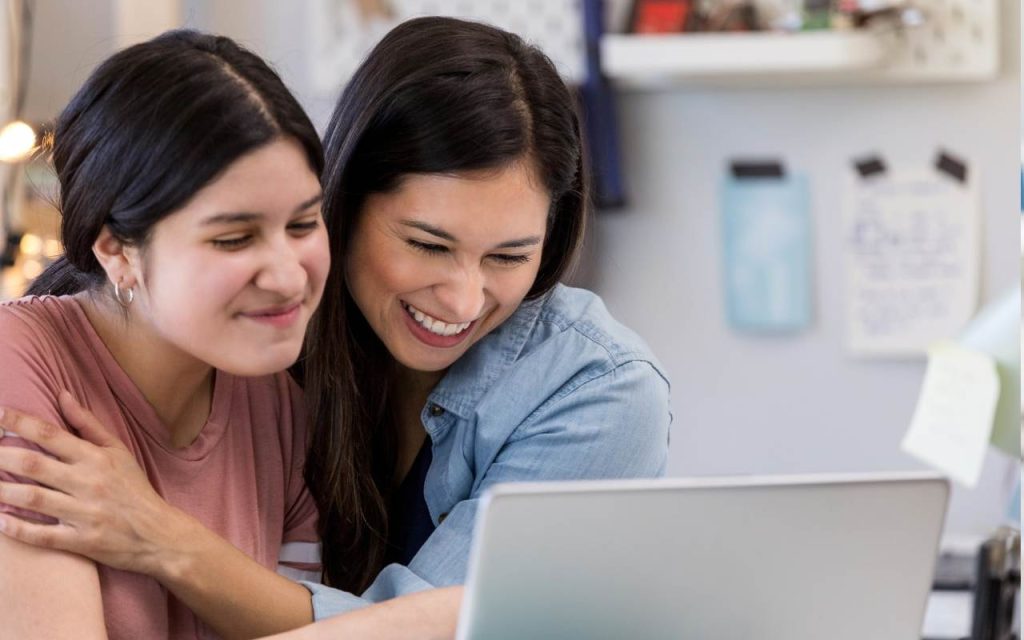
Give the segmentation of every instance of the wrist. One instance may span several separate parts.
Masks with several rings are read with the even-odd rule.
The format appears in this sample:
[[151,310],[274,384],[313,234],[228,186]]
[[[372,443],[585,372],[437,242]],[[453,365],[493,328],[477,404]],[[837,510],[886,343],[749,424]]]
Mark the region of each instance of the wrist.
[[154,578],[166,586],[178,584],[188,576],[195,574],[194,568],[199,561],[204,528],[199,522],[185,512],[172,507],[164,523],[162,538],[148,550],[143,561],[145,569],[141,572]]

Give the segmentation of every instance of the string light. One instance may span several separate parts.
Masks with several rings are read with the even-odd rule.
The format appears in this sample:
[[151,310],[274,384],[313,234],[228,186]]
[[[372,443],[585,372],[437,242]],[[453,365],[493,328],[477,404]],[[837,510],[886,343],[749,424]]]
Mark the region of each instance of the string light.
[[11,163],[26,159],[36,146],[36,135],[31,126],[22,121],[15,121],[6,125],[0,132],[0,161]]
[[19,248],[22,253],[28,256],[35,257],[40,255],[44,246],[44,240],[36,234],[26,233],[22,238],[19,245]]

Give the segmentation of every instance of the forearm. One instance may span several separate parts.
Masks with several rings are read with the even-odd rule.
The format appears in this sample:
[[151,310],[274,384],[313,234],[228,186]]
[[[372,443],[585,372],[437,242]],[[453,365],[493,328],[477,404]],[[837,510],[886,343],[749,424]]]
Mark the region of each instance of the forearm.
[[463,591],[463,587],[448,587],[403,596],[318,622],[294,631],[275,636],[271,640],[428,640],[454,638]]
[[300,585],[262,566],[188,516],[184,516],[176,533],[177,544],[167,549],[155,564],[151,574],[207,624],[224,638],[252,638],[281,632],[307,625],[313,620],[310,592]]

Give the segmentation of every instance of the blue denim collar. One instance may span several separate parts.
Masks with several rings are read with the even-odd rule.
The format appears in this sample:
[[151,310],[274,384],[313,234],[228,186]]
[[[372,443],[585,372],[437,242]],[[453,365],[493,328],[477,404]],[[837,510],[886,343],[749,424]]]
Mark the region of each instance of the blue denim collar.
[[480,340],[452,365],[428,398],[428,405],[435,404],[464,419],[472,415],[480,400],[500,377],[519,357],[551,292],[524,303],[502,324]]

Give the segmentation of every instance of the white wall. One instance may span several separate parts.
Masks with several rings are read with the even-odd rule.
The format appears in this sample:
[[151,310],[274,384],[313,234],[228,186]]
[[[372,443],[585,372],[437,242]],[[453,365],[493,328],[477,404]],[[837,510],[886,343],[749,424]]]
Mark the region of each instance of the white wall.
[[31,39],[31,52],[25,110],[25,119],[35,122],[44,122],[54,119],[95,67],[118,49],[149,38],[165,30],[179,25],[182,12],[179,0],[148,0],[144,3],[134,0],[45,0],[34,3]]
[[[856,361],[843,354],[843,287],[840,197],[851,157],[877,150],[894,169],[931,163],[938,144],[966,157],[981,175],[986,219],[983,296],[989,299],[1017,282],[1019,253],[1019,4],[1003,1],[1005,42],[1004,69],[999,81],[980,85],[738,90],[683,89],[645,93],[622,93],[618,101],[623,143],[623,161],[632,199],[627,210],[598,217],[588,281],[601,293],[615,314],[646,337],[663,361],[673,382],[674,429],[670,465],[672,475],[916,469],[922,467],[898,448],[915,405],[924,369],[923,361]],[[816,318],[810,331],[791,337],[752,337],[736,334],[725,325],[716,188],[728,160],[735,156],[781,155],[790,171],[805,172],[810,178],[813,211]],[[1016,476],[1001,455],[991,454],[982,487],[973,492],[956,490],[948,529],[955,531],[986,531],[1003,516]]]
[[[181,0],[185,26],[224,34],[233,38],[265,58],[281,76],[287,86],[298,98],[319,130],[323,131],[333,109],[337,92],[323,93],[313,89],[309,33],[311,17],[311,0],[292,0],[285,2],[274,0]],[[344,80],[339,78],[338,92]]]
[[34,13],[29,81],[25,106],[26,118],[32,121],[43,122],[54,118],[96,65],[113,52],[115,45],[115,6],[112,1],[45,0],[34,4]]

